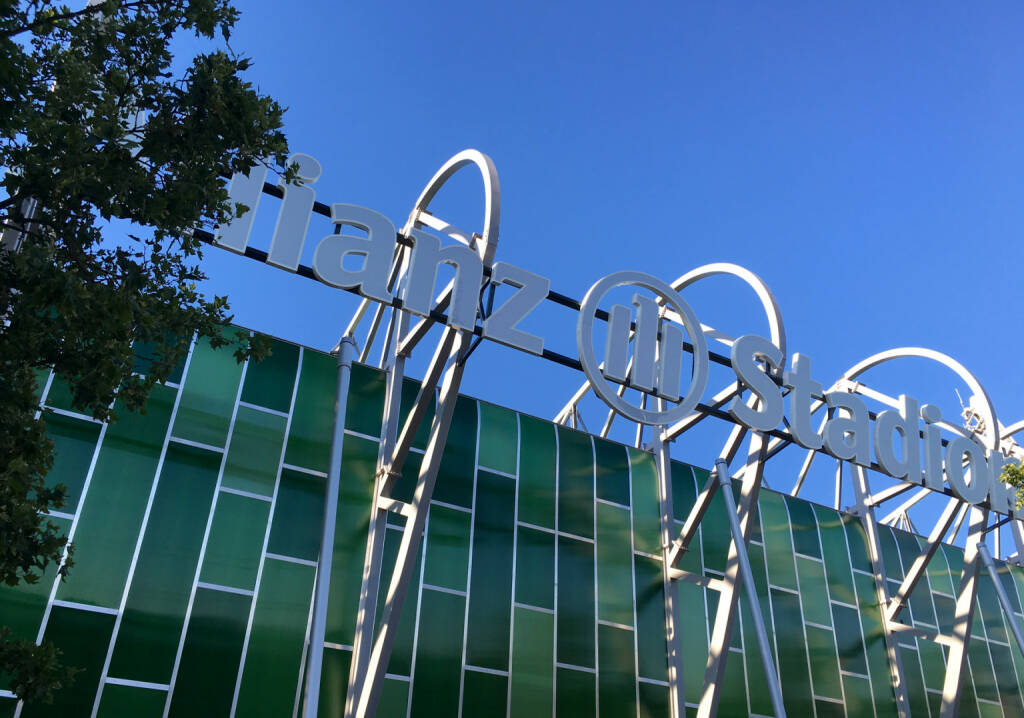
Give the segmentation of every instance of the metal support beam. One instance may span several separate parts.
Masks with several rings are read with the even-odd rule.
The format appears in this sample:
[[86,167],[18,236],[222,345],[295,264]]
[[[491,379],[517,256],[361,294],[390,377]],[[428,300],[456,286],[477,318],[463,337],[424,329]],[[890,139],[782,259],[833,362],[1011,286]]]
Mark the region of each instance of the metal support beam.
[[[746,467],[743,477],[739,507],[735,516],[740,529],[739,540],[733,539],[730,543],[729,553],[711,636],[708,661],[706,666],[703,691],[698,710],[698,718],[711,718],[716,715],[722,694],[728,649],[737,617],[737,607],[741,580],[740,555],[745,555],[752,525],[751,516],[757,505],[757,500],[763,477],[763,469],[767,446],[766,436],[759,432],[752,432]],[[728,474],[726,461],[722,459],[716,462],[716,467]],[[732,486],[726,483],[722,492],[731,494]],[[755,605],[752,611],[760,611]]]
[[961,502],[956,498],[950,499],[928,538],[925,547],[915,559],[898,590],[888,603],[885,610],[890,622],[895,622],[920,579],[923,575],[955,516]]
[[330,450],[322,533],[315,588],[306,678],[304,712],[305,718],[313,718],[317,716],[329,590],[333,557],[345,422],[352,363],[356,350],[355,341],[347,336],[341,339],[338,349],[338,376],[332,440]]
[[735,499],[732,493],[727,463],[718,459],[715,470],[716,477],[723,489],[722,494],[725,501],[733,542],[738,548],[737,555],[739,562],[740,575],[750,607],[762,663],[766,678],[774,712],[777,718],[785,718],[786,714],[782,698],[781,687],[775,666],[771,648],[763,618],[746,547],[747,539],[740,525]]
[[873,572],[877,603],[881,611],[890,676],[896,699],[898,715],[902,718],[910,718],[910,709],[906,683],[896,633],[893,627],[894,622],[887,617],[885,609],[889,604],[885,570],[878,530],[873,507],[868,503],[871,493],[865,468],[855,464],[850,464],[857,511],[860,516],[866,533],[866,541]]
[[[375,713],[413,568],[421,541],[427,513],[464,370],[464,360],[471,334],[459,331],[452,349],[453,358],[445,372],[437,407],[431,426],[412,501],[409,507],[395,566],[387,592],[377,631],[372,643],[364,679],[360,681],[351,671],[345,712],[346,718],[371,718]],[[370,649],[370,642],[365,639],[372,628],[372,623],[364,627],[364,639],[359,648],[364,651]],[[353,665],[357,664],[357,656],[353,654]]]
[[979,564],[979,546],[987,522],[988,514],[987,510],[971,506],[967,541],[964,550],[964,562],[956,600],[952,636],[952,644],[948,653],[940,714],[940,718],[956,718],[959,714],[961,694],[973,619],[976,604]]
[[676,620],[679,599],[678,592],[678,585],[672,574],[670,556],[673,552],[672,534],[674,526],[673,521],[671,467],[668,442],[662,440],[662,427],[653,427],[654,441],[654,453],[658,475],[658,494],[660,514],[660,532],[662,551],[665,623],[666,630],[670,714],[671,718],[686,718],[685,701],[684,678],[681,645],[681,638]]

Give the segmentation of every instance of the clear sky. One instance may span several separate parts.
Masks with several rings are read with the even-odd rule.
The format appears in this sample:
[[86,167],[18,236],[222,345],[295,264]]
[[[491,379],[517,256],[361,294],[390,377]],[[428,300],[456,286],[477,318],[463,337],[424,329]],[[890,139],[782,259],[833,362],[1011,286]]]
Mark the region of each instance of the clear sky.
[[[883,349],[911,345],[935,348],[961,360],[986,386],[1005,425],[1024,418],[1020,308],[1024,178],[1024,7],[1018,3],[902,3],[884,7],[827,3],[724,4],[720,3],[248,2],[231,45],[255,59],[250,77],[289,108],[285,122],[292,150],[315,155],[325,170],[315,186],[321,202],[350,202],[380,210],[400,227],[424,184],[448,156],[471,146],[494,158],[503,188],[499,258],[547,276],[556,290],[580,298],[594,281],[617,269],[638,269],[669,280],[710,261],[744,264],[768,282],[781,306],[791,350],[812,356],[815,377],[827,384],[859,359]],[[354,304],[345,293],[211,249],[208,292],[229,295],[238,323],[325,350],[333,346]],[[550,419],[579,385],[580,375],[498,346],[485,346],[471,359],[465,392]],[[724,278],[686,295],[701,320],[734,335],[766,332],[766,323],[751,291]],[[878,376],[882,388],[957,409],[954,375],[911,361]],[[575,355],[575,317],[564,309],[540,313],[531,326],[553,349]],[[441,199],[466,229],[480,229],[479,183],[466,180]],[[277,202],[269,199],[251,243],[266,248]],[[685,458],[709,467],[721,438],[686,450]],[[305,258],[329,226],[321,218],[311,226]]]

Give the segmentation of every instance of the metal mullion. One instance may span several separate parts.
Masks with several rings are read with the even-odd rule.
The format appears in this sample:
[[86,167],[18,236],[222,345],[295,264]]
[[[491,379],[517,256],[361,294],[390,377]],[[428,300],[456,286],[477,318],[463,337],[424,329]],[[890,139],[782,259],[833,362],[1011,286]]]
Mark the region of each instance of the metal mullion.
[[[142,520],[118,608],[118,612],[111,635],[90,717],[96,718],[102,695],[104,684],[107,678],[112,657],[138,560],[164,464],[167,451],[194,351],[196,340],[193,336],[185,362],[181,380],[174,400],[158,462],[155,470]],[[16,709],[15,718],[19,718],[23,703],[19,702],[19,709]]]
[[516,411],[516,453],[513,540],[512,578],[510,596],[509,654],[508,673],[508,680],[506,692],[506,716],[510,715],[512,690],[512,671],[514,652],[514,642],[516,595],[516,585],[518,562],[518,527],[520,482],[519,482],[522,442],[520,419],[520,414]]
[[633,610],[632,614],[633,622],[633,667],[635,680],[634,689],[634,697],[635,705],[639,712],[639,686],[641,679],[639,672],[638,625],[636,591],[636,559],[634,518],[633,513],[634,502],[632,470],[632,463],[629,459],[629,455],[627,447],[620,447],[626,456],[627,476],[627,484],[630,502],[629,511],[629,533],[631,585],[631,593]]
[[[262,584],[263,571],[267,557],[267,550],[273,521],[290,430],[304,357],[305,349],[300,346],[291,396],[284,431],[284,438],[279,456],[273,492],[271,496],[269,511],[254,588],[254,594],[248,617],[229,718],[234,718],[241,685],[259,592]],[[298,698],[301,694],[301,668],[305,662],[306,643],[308,642],[309,622],[312,606],[311,600],[309,617],[307,621],[307,633],[303,648],[303,657],[300,663],[300,680],[297,685],[293,712],[294,716],[298,709]]]
[[[730,525],[733,530],[725,572],[709,647],[709,654],[705,672],[703,693],[698,710],[698,718],[710,718],[716,714],[721,696],[726,663],[731,636],[737,614],[741,574],[750,570],[746,552],[746,544],[750,536],[752,508],[756,507],[762,480],[767,440],[762,432],[752,432],[741,491],[741,499],[737,510],[735,527],[730,513]],[[723,482],[732,481],[728,474],[728,460],[724,457],[716,461],[716,471],[722,474],[719,479],[723,484],[722,491],[727,507],[735,504],[731,486]],[[760,609],[754,592],[752,600],[752,613]],[[770,681],[773,668],[766,665],[766,672]]]
[[597,558],[598,552],[597,540],[598,536],[597,525],[597,463],[596,450],[592,434],[588,439],[591,445],[592,463],[592,489],[595,503],[592,509],[592,528],[594,539],[592,559],[593,563],[593,596],[594,618],[594,657],[595,679],[594,683],[595,717],[600,718],[600,704],[599,699],[600,679],[599,612],[598,597],[599,585],[598,562]]
[[462,707],[464,695],[464,681],[467,662],[466,657],[467,652],[470,591],[472,579],[474,553],[473,548],[475,536],[476,511],[478,490],[478,483],[480,467],[479,462],[479,455],[482,413],[480,407],[480,402],[476,400],[476,428],[474,452],[473,486],[471,498],[471,510],[469,544],[469,553],[465,591],[465,600],[462,633],[459,682],[458,716],[462,716]]
[[355,714],[360,718],[374,714],[387,662],[390,656],[398,620],[404,602],[415,554],[422,538],[421,534],[455,405],[464,369],[463,356],[470,334],[460,332],[453,351],[454,359],[447,372],[442,386],[438,408],[432,423],[426,452],[420,470],[416,488],[404,531],[380,624],[380,630],[374,643],[365,681],[359,688],[359,700]]
[[[678,585],[671,575],[670,555],[674,553],[672,535],[674,528],[674,518],[672,504],[671,463],[669,444],[663,438],[664,428],[652,427],[654,441],[654,456],[657,472],[657,485],[660,515],[660,537],[663,581],[670,709],[670,718],[685,718],[685,684],[680,632],[676,621],[677,607],[679,602]],[[659,408],[663,402],[659,399]]]
[[926,546],[914,560],[897,592],[883,608],[890,621],[895,621],[904,607],[910,595],[914,590],[920,579],[924,576],[928,566],[951,523],[961,502],[956,498],[950,499],[935,525],[927,540]]
[[852,480],[857,507],[867,538],[866,542],[872,567],[876,594],[876,600],[879,607],[885,640],[890,675],[900,718],[909,718],[910,711],[903,668],[896,636],[891,626],[893,621],[888,618],[885,608],[888,604],[888,590],[886,574],[877,525],[874,514],[874,508],[867,503],[870,492],[866,468],[851,463]]
[[553,613],[552,650],[552,682],[551,697],[552,715],[556,715],[557,699],[558,638],[559,574],[559,562],[560,546],[559,537],[560,473],[560,444],[559,433],[556,427],[552,426],[555,439],[555,467],[554,476],[555,480],[554,513],[554,562]]
[[978,544],[987,523],[988,510],[971,506],[967,542],[964,549],[964,560],[956,599],[952,638],[943,686],[943,695],[940,713],[941,718],[955,718],[959,712],[964,670],[968,659],[967,653],[976,604],[979,555]]
[[236,422],[239,401],[240,401],[249,363],[248,358],[243,365],[233,405],[224,447],[201,545],[178,645],[176,652],[163,713],[164,718],[168,716],[189,626],[196,593],[198,588],[215,512],[217,507],[225,468]]
[[[833,635],[833,642],[838,667],[841,673],[841,668],[842,664],[839,656],[838,647],[838,637],[834,618],[832,614],[832,601],[831,590],[828,579],[828,573],[823,560],[822,561],[823,572],[825,575],[825,590],[828,603],[829,615],[833,624],[831,628]],[[816,511],[812,511],[815,523],[815,529],[820,545],[824,546],[824,540],[821,532],[820,525]],[[843,706],[845,711],[847,703],[845,685],[840,674],[839,683]],[[797,581],[799,581],[799,571],[797,574]],[[802,596],[801,598],[801,609],[802,607]]]

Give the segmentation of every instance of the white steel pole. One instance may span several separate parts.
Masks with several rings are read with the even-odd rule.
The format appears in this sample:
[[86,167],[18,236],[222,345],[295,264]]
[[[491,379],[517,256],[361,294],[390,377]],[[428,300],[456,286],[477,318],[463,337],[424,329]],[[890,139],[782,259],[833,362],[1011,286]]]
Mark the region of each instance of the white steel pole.
[[717,459],[715,469],[723,497],[726,504],[733,540],[736,546],[743,586],[749,601],[761,659],[766,677],[772,705],[776,718],[785,718],[786,714],[783,702],[778,676],[775,667],[764,622],[760,610],[759,602],[740,524],[727,463],[722,459]]
[[356,343],[351,336],[343,336],[337,348],[338,364],[337,393],[327,481],[322,535],[314,595],[313,612],[306,676],[305,696],[303,718],[317,718],[329,591],[335,533],[345,421],[351,374],[351,367],[356,351]]

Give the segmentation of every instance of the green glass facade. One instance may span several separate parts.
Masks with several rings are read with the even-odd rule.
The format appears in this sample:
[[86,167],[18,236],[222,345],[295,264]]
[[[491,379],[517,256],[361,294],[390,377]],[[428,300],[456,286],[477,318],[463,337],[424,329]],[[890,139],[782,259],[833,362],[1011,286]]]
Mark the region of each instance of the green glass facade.
[[[75,565],[66,581],[54,583],[53,571],[35,586],[0,587],[0,619],[18,637],[51,639],[81,671],[53,705],[25,708],[23,716],[106,716],[291,716],[298,709],[323,507],[336,371],[334,358],[275,340],[273,357],[261,364],[237,365],[228,351],[197,343],[177,383],[156,388],[143,413],[105,427],[70,410],[66,389],[51,381],[44,396],[47,423],[58,449],[51,480],[69,486],[67,506],[51,519],[73,536]],[[653,455],[469,398],[459,399],[382,696],[380,716],[668,716],[666,653],[655,470]],[[750,552],[762,613],[775,649],[787,711],[792,716],[886,716],[897,715],[863,533],[859,522],[834,510],[763,490]],[[321,699],[321,716],[340,716],[346,688],[385,388],[379,371],[356,365],[348,408]],[[1024,658],[1012,643],[991,582],[982,576],[964,686],[961,716],[1023,716]],[[743,599],[727,665],[721,716],[772,714],[747,605]],[[943,545],[902,617],[917,626],[949,633],[962,552]],[[686,701],[693,711],[700,694],[716,591],[680,583]],[[946,649],[900,633],[901,652],[914,716],[937,716]],[[719,495],[682,567],[710,577],[721,577],[730,540]],[[880,525],[884,559],[894,587],[920,549],[921,538]],[[676,520],[684,519],[708,473],[676,462],[672,475]],[[1021,621],[1024,572],[1002,565],[1002,579]],[[426,438],[421,432],[396,493],[408,497]],[[389,578],[401,533],[387,531],[383,580]],[[14,715],[16,700],[0,692],[0,716]],[[408,380],[403,405],[408,409],[418,387]]]

